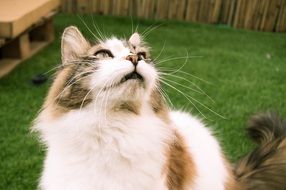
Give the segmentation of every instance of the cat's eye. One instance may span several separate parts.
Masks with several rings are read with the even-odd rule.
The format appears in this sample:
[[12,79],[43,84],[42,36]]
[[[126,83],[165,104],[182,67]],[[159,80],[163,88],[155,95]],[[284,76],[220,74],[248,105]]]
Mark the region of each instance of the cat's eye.
[[138,61],[146,59],[146,53],[144,52],[139,52],[138,54],[137,52],[138,60]]
[[94,55],[95,57],[100,59],[103,58],[113,58],[114,57],[112,53],[110,53],[112,52],[106,49],[102,49],[97,51],[94,53]]

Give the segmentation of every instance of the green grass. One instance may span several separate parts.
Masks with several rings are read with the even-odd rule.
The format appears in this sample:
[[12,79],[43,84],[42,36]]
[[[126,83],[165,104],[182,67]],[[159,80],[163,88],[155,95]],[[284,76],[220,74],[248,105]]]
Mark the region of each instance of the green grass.
[[[166,43],[160,58],[185,56],[187,51],[191,55],[202,56],[189,60],[182,70],[208,81],[212,84],[205,83],[185,75],[189,79],[193,81],[211,97],[215,100],[214,104],[206,96],[183,88],[179,88],[213,110],[223,115],[226,119],[217,116],[197,103],[193,102],[207,118],[205,122],[216,130],[216,134],[221,141],[222,146],[229,159],[235,161],[241,156],[250,150],[253,146],[246,136],[244,130],[245,122],[251,114],[258,111],[275,110],[279,111],[282,115],[286,116],[286,34],[268,33],[240,30],[216,26],[203,25],[172,21],[163,21],[161,26],[150,34],[146,39],[152,47],[152,53],[155,57]],[[29,129],[44,99],[51,81],[41,86],[31,86],[30,79],[36,74],[46,72],[57,65],[60,61],[60,35],[65,27],[72,24],[80,27],[84,34],[91,38],[92,36],[77,16],[60,14],[55,17],[56,37],[55,42],[33,57],[26,61],[9,75],[0,80],[0,189],[35,189],[42,165],[44,154],[43,147],[39,145],[35,137],[29,133]],[[129,36],[131,32],[131,19],[97,16],[93,16],[98,25],[108,33],[121,36]],[[197,115],[201,114],[179,93],[170,88],[166,89],[175,107],[190,111]],[[143,32],[146,28],[155,23],[155,21],[134,20],[134,25],[139,24],[139,32]],[[161,67],[178,68],[184,63],[183,59],[160,64]],[[92,29],[92,22],[90,15],[83,18]],[[185,80],[171,79],[185,85],[189,85]]]

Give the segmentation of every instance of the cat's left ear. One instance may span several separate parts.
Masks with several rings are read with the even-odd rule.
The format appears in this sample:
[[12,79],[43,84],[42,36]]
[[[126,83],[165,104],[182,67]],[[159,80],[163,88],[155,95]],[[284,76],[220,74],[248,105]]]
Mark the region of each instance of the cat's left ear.
[[131,45],[136,46],[140,45],[141,41],[141,38],[139,34],[137,33],[133,33],[129,39],[130,40],[128,40]]
[[70,26],[65,29],[62,36],[61,47],[62,64],[65,64],[69,62],[77,60],[80,56],[84,55],[90,47],[90,46],[89,42],[85,39],[81,32],[79,31],[77,27],[73,26]]

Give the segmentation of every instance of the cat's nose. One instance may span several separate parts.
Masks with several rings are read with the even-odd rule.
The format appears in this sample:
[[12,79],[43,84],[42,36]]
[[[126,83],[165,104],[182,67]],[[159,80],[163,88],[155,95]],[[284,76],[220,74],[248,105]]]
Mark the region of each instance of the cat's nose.
[[138,56],[136,55],[128,55],[126,58],[126,60],[128,60],[132,62],[135,67],[137,66],[138,62]]

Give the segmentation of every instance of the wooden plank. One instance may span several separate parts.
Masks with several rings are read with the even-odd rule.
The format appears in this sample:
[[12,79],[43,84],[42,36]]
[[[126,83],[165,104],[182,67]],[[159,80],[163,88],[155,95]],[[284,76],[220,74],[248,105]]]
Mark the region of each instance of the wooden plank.
[[1,57],[0,62],[0,77],[2,77],[9,73],[11,70],[23,61],[33,55],[41,49],[50,43],[54,40],[54,28],[52,23],[52,19],[50,16],[54,14],[49,14],[44,22],[40,21],[38,22],[43,24],[38,24],[29,30],[26,31],[16,38],[4,44],[0,49],[0,53]]
[[146,10],[143,9],[145,2],[144,0],[137,0],[137,5],[136,3],[137,7],[137,9],[136,7],[138,17],[144,17],[144,11]]
[[278,32],[286,32],[286,1],[284,0],[283,0],[280,7],[278,19],[275,27],[275,31]]
[[241,8],[240,13],[239,26],[237,27],[242,28],[244,27],[244,22],[246,18],[246,10],[249,2],[250,4],[250,1],[248,0],[242,0]]
[[263,3],[265,3],[260,0],[258,0],[257,4],[256,5],[255,15],[254,15],[252,27],[253,29],[258,30],[261,24],[262,19],[263,15]]
[[63,10],[61,11],[66,12],[66,5],[65,0],[61,0],[60,6],[60,10]]
[[198,7],[197,11],[198,9],[197,16],[198,14],[197,20],[200,22],[204,22],[204,13],[205,15],[204,7],[206,2],[205,1],[207,0],[202,0],[198,1]]
[[153,19],[155,16],[155,1],[151,0],[148,0],[147,4],[146,9],[148,9],[148,15],[145,15],[145,18]]
[[222,0],[216,0],[214,3],[212,11],[209,19],[209,23],[218,23],[219,21],[219,16],[222,9]]
[[149,16],[151,9],[150,11],[149,6],[150,0],[143,0],[142,4],[141,5],[141,9],[143,9],[142,14],[141,12],[142,16],[142,17],[147,18],[148,20]]
[[73,11],[73,1],[67,0],[65,0],[67,13],[72,13]]
[[148,18],[149,11],[148,8],[148,4],[147,0],[141,0],[141,17],[146,18]]
[[157,1],[156,12],[156,18],[159,19],[166,19],[168,16],[168,8],[169,0],[159,0]]
[[228,19],[230,10],[231,8],[231,0],[222,0],[223,2],[221,4],[221,10],[220,14],[221,14],[219,22],[225,24],[227,24]]
[[187,0],[179,0],[177,4],[177,8],[176,17],[178,20],[185,20],[186,8]]
[[268,12],[267,10],[266,20],[264,28],[265,31],[275,31],[275,22],[277,21],[279,14],[280,4],[281,6],[282,2],[281,0],[273,0],[271,1],[273,2],[269,3]]
[[175,0],[169,0],[168,9],[167,8],[168,14],[168,19],[172,19],[176,18],[177,6],[177,1]]
[[262,3],[262,8],[261,6],[262,10],[262,19],[261,23],[259,27],[259,30],[264,30],[267,17],[267,13],[270,1],[266,0],[263,0]]
[[94,0],[87,0],[87,12],[90,14],[94,12],[93,10],[94,4],[96,1]]
[[190,20],[194,22],[197,22],[198,20],[199,11],[200,5],[200,1],[196,0],[192,0],[192,4],[190,5],[192,5],[191,10]]
[[195,5],[195,0],[188,0],[187,4],[186,8],[187,6],[186,11],[186,20],[189,21],[194,21],[193,18],[194,9]]
[[239,8],[237,13],[238,13],[237,17],[236,28],[243,28],[245,18],[245,14],[247,2],[246,1],[248,0],[239,0]]
[[129,0],[121,0],[120,9],[120,15],[123,16],[127,16],[128,14],[128,10]]
[[233,26],[236,28],[242,28],[244,27],[244,23],[246,18],[246,14],[247,8],[249,1],[247,0],[237,0],[237,4],[236,9],[234,20]]
[[77,3],[76,4],[77,8],[77,12],[80,13],[88,13],[87,9],[88,10],[87,6],[88,8],[87,0],[78,0],[76,1]]
[[128,10],[129,8],[128,13],[129,15],[133,16],[137,16],[137,8],[136,1],[134,0],[130,0],[129,3],[128,7],[129,6]]
[[227,23],[229,23],[227,24],[233,26],[234,24],[235,17],[236,13],[236,8],[237,10],[236,5],[237,7],[236,3],[237,5],[237,0],[231,0],[230,9],[230,10]]
[[259,0],[254,0],[252,1],[248,1],[248,4],[246,8],[246,16],[244,22],[244,28],[251,29],[254,27],[254,23],[257,11],[258,11],[259,5],[258,6]]
[[112,0],[103,0],[105,1],[101,1],[100,6],[100,13],[104,15],[106,15],[110,13],[111,12],[110,9],[110,5]]
[[101,0],[92,0],[94,1],[93,6],[93,13],[101,14]]

